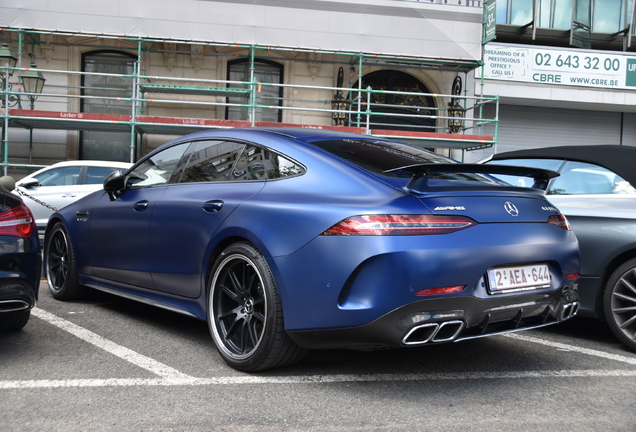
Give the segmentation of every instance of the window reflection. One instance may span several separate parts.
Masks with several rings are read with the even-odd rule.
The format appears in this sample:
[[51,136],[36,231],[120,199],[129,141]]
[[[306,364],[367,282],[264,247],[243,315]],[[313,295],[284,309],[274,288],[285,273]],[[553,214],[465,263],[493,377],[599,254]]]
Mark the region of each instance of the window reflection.
[[230,175],[232,168],[245,145],[234,142],[206,141],[198,142],[196,150],[192,152],[183,172],[180,182],[200,182],[233,180]]
[[533,0],[510,0],[510,24],[514,25],[518,25],[522,26],[528,24],[532,21]]
[[556,178],[548,193],[550,195],[570,195],[593,194],[634,194],[636,191],[629,183],[620,176],[606,168],[591,164],[579,162],[566,162],[561,171],[560,177]]
[[39,186],[66,186],[77,185],[81,168],[78,166],[76,167],[66,167],[48,170],[38,175],[37,179],[39,183]]
[[142,187],[159,185],[168,183],[172,173],[190,143],[183,143],[168,148],[152,156],[144,161],[131,172],[128,178],[127,187]]
[[627,26],[622,25],[623,5],[624,1],[620,0],[605,0],[602,2],[596,2],[593,9],[594,13],[593,24],[593,30],[598,32],[613,33]]
[[234,172],[232,176],[234,180],[258,180],[275,179],[299,175],[304,173],[304,169],[300,166],[289,160],[277,154],[261,148],[253,146],[247,146],[236,165]]
[[[536,2],[537,12],[537,25],[542,28],[565,29],[570,29],[572,25],[572,16],[573,0],[498,0],[497,5],[497,23],[523,26],[533,21],[533,3]],[[583,16],[592,18],[591,26],[593,32],[614,33],[625,29],[629,24],[632,4],[634,0],[579,0],[577,4],[577,16],[580,23]],[[587,22],[582,22],[587,25]]]

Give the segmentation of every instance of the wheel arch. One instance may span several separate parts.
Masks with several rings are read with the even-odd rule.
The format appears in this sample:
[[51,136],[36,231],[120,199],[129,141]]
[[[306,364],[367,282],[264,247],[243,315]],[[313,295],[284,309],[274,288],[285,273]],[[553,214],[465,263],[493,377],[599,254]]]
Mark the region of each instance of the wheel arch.
[[233,233],[226,236],[214,244],[210,246],[210,252],[207,254],[204,278],[203,282],[204,288],[202,291],[202,304],[206,311],[208,306],[208,286],[215,262],[222,253],[225,248],[234,243],[243,242],[251,245],[264,256],[271,271],[279,294],[284,316],[288,302],[285,286],[279,271],[267,247],[253,235],[250,235],[243,229],[241,233]]
[[614,272],[624,263],[632,259],[636,258],[636,248],[632,248],[621,252],[611,259],[604,268],[599,278],[599,285],[596,293],[595,308],[599,315],[601,321],[606,321],[603,304],[604,295],[607,283]]
[[60,222],[64,223],[66,226],[66,221],[60,217],[53,215],[49,220],[45,229],[45,238],[50,232],[57,223]]

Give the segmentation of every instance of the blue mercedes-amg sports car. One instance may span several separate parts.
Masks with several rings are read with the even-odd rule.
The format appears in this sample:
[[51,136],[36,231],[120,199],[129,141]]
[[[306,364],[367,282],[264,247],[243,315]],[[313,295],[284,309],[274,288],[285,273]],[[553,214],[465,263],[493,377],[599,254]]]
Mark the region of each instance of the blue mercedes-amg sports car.
[[[116,171],[104,183],[104,191],[98,191],[54,213],[47,225],[44,254],[46,275],[53,297],[63,300],[76,298],[90,287],[206,320],[219,353],[228,364],[240,370],[255,371],[293,364],[310,348],[380,349],[456,341],[547,325],[572,317],[578,309],[579,245],[564,216],[544,198],[546,183],[558,173],[541,169],[461,164],[418,147],[365,135],[303,128],[252,128],[202,132],[179,138],[150,153],[126,172]],[[494,173],[523,175],[534,179],[535,189],[514,187],[487,175]]]

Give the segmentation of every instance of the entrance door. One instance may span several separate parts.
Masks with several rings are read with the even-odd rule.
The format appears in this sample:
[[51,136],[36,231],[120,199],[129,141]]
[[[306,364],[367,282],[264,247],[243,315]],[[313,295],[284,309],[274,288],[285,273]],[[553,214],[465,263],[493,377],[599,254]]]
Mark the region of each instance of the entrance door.
[[[374,93],[371,97],[371,112],[388,113],[389,115],[383,115],[371,116],[370,125],[371,129],[400,130],[435,132],[435,119],[419,116],[423,115],[430,116],[434,115],[435,111],[427,108],[435,108],[435,103],[433,98],[429,96],[405,95]],[[382,70],[367,74],[362,79],[362,88],[370,87],[375,90],[382,90],[394,92],[430,93],[429,89],[416,78],[403,72],[391,70]],[[351,92],[350,98],[358,96],[356,92]],[[352,88],[358,88],[358,81]],[[361,119],[366,123],[366,116]],[[403,115],[408,113],[409,117],[403,117]],[[389,114],[399,114],[399,116],[394,116]],[[351,99],[355,106],[355,100]]]

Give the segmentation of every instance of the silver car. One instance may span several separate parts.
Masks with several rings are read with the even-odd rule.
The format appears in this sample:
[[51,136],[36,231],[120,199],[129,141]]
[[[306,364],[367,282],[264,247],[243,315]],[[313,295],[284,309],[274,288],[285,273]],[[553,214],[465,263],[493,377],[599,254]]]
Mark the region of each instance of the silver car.
[[[486,163],[543,168],[559,172],[560,176],[550,181],[546,198],[567,217],[579,241],[581,256],[581,277],[579,281],[579,290],[581,303],[579,315],[606,320],[614,334],[631,349],[636,351],[636,170],[636,147],[612,145],[596,145],[592,146],[563,146],[506,152],[493,155]],[[530,186],[524,178],[496,175],[510,184]]]
[[104,180],[114,169],[128,169],[132,164],[128,163],[108,161],[96,161],[80,160],[60,162],[42,169],[16,182],[16,188],[13,192],[21,195],[25,203],[34,215],[40,236],[42,236],[49,218],[53,212],[95,191],[102,189]]

